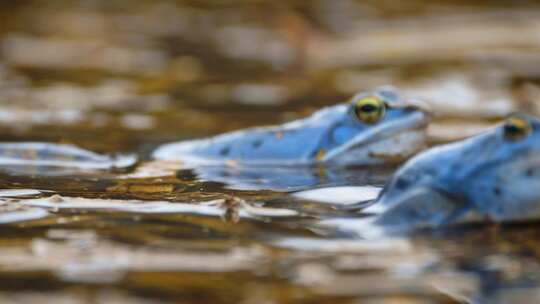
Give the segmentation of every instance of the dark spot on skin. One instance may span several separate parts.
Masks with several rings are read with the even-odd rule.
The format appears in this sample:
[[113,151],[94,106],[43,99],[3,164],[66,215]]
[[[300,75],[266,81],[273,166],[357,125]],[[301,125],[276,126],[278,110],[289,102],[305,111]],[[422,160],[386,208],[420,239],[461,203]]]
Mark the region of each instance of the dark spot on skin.
[[219,153],[220,153],[221,156],[227,156],[230,152],[230,147],[225,147],[221,149]]
[[525,175],[528,177],[533,177],[534,173],[534,170],[533,169],[529,169],[525,171]]
[[502,192],[502,190],[498,187],[497,186],[493,188],[493,192],[495,196],[500,196]]
[[396,182],[395,187],[399,190],[403,190],[407,189],[410,185],[410,182],[408,180],[401,178],[399,178]]
[[255,140],[252,144],[253,148],[258,148],[262,145],[263,141],[259,139],[257,140]]

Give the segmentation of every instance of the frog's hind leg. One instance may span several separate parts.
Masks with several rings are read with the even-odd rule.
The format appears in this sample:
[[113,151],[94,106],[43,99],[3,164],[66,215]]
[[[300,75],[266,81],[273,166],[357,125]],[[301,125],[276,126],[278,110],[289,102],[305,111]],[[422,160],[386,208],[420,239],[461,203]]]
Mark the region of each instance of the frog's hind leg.
[[40,166],[45,167],[56,167],[86,169],[102,169],[125,168],[133,165],[136,161],[135,155],[110,155],[98,154],[72,145],[36,142],[20,142],[15,143],[0,143],[0,168],[13,167],[36,167]]
[[416,228],[431,227],[437,227],[455,222],[470,210],[469,205],[465,200],[461,200],[451,197],[442,191],[425,187],[412,190],[398,197],[396,201],[390,202],[389,207],[380,214],[375,221],[376,224],[382,226],[387,230],[392,231],[408,231]]

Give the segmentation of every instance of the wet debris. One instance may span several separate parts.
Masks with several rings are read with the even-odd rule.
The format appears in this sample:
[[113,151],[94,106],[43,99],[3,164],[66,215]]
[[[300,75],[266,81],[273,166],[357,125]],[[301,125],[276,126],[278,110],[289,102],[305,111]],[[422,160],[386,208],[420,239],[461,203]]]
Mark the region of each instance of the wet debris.
[[[439,284],[442,282],[450,286],[449,288],[453,293],[457,293],[464,289],[464,293],[471,294],[470,290],[477,290],[480,284],[471,275],[459,273],[455,273],[447,274],[443,273],[435,274],[424,274],[416,276],[389,276],[382,272],[373,272],[372,274],[360,273],[354,273],[350,274],[342,273],[325,273],[324,270],[318,274],[313,271],[314,269],[299,271],[297,278],[298,282],[311,286],[319,294],[347,296],[376,297],[383,297],[387,295],[410,294],[421,295],[425,297],[436,298],[440,296],[445,284]],[[453,280],[460,280],[467,283],[462,286],[453,283]],[[319,275],[320,280],[314,280],[313,275]],[[461,293],[458,298],[463,299]],[[377,285],[372,283],[377,281]]]
[[74,241],[78,242],[83,241],[88,242],[86,243],[92,242],[96,243],[98,237],[95,231],[89,230],[76,230],[60,229],[56,228],[54,229],[49,229],[46,234],[46,237],[51,240]]
[[132,111],[156,111],[165,109],[170,105],[171,101],[167,96],[162,94],[144,95],[138,95],[138,87],[136,83],[129,80],[105,79],[92,86],[84,86],[71,83],[56,83],[40,88],[33,88],[27,92],[27,98],[23,101],[18,101],[25,105],[40,105],[49,109],[74,109],[86,112],[97,109],[123,111],[127,112]]
[[204,216],[221,217],[230,222],[237,222],[240,218],[253,219],[264,219],[294,217],[300,215],[296,210],[267,208],[249,204],[240,198],[228,197],[211,201],[192,203],[186,203],[162,201],[117,200],[99,199],[92,199],[76,197],[66,197],[55,195],[47,198],[43,198],[23,200],[18,203],[24,206],[37,207],[49,209],[56,211],[67,210],[94,210],[116,212],[141,213],[146,214],[191,214]]
[[175,176],[179,170],[185,167],[184,163],[179,161],[159,160],[153,160],[149,162],[144,162],[139,165],[135,168],[133,172],[123,175],[116,177],[119,179],[140,179],[161,178]]
[[235,87],[232,92],[232,99],[239,103],[253,105],[277,105],[284,104],[289,98],[289,93],[286,87],[284,87],[272,84],[247,84],[242,84]]
[[221,201],[223,202],[218,203],[219,208],[224,210],[222,217],[223,220],[227,222],[237,223],[240,219],[240,209],[245,205],[246,205],[245,201],[239,198],[230,196],[232,197],[227,197]]
[[141,213],[164,213],[195,214],[211,216],[220,216],[222,212],[218,208],[207,206],[194,204],[174,203],[166,201],[148,201],[126,200],[93,199],[77,197],[67,197],[54,195],[53,197],[24,200],[20,201],[21,205],[36,207],[49,208],[61,210],[95,210],[120,212]]
[[339,187],[329,187],[300,191],[296,192],[292,194],[293,197],[308,200],[324,203],[346,205],[371,200],[376,198],[381,190],[381,187],[369,186],[343,186]]
[[8,224],[26,222],[40,219],[45,218],[49,216],[49,212],[41,208],[37,208],[22,206],[16,203],[12,202],[3,202],[0,205],[0,224]]
[[168,60],[167,54],[157,49],[130,48],[124,45],[112,45],[110,41],[81,41],[62,39],[46,39],[24,35],[12,35],[3,39],[1,47],[5,60],[15,66],[48,68],[53,69],[96,69],[110,71],[116,73],[150,73],[161,70]]
[[102,304],[106,303],[127,304],[154,304],[163,303],[163,301],[154,300],[136,296],[123,292],[110,289],[105,289],[93,295],[83,294],[76,291],[50,291],[46,292],[34,291],[26,291],[22,292],[10,291],[0,291],[0,302],[5,303],[30,303],[53,304],[85,304],[89,302]]
[[57,194],[54,195],[49,198],[49,199],[51,202],[56,204],[61,203],[64,201],[63,197]]
[[233,59],[238,59],[260,61],[268,63],[277,69],[283,68],[293,63],[298,55],[297,50],[281,36],[274,31],[262,28],[255,27],[233,26],[226,26],[215,32],[214,37],[217,48],[226,56]]
[[326,239],[308,238],[286,237],[275,240],[272,244],[277,247],[286,248],[302,251],[337,253],[359,253],[363,254],[374,253],[380,254],[382,252],[400,252],[404,254],[413,251],[412,244],[407,239],[387,238],[382,238],[378,240],[367,240],[357,239],[353,240],[349,239]]
[[156,125],[156,121],[155,120],[152,116],[139,114],[127,114],[122,116],[121,121],[122,125],[127,129],[140,130],[151,129]]
[[241,198],[229,196],[224,199],[219,205],[225,210],[223,217],[224,220],[232,222],[238,222],[240,215],[240,211],[244,211],[249,215],[258,218],[266,219],[275,218],[282,218],[300,216],[299,212],[295,210],[278,208],[269,208],[258,206],[257,204],[249,203],[242,199]]
[[[151,248],[139,248],[102,241],[93,240],[82,245],[81,240],[70,234],[68,243],[57,238],[53,241],[39,238],[32,241],[30,250],[15,247],[5,248],[0,248],[0,268],[5,271],[51,271],[64,281],[94,283],[107,283],[116,282],[122,279],[128,271],[139,271],[156,272],[163,271],[206,272],[221,272],[254,271],[265,262],[267,253],[259,247],[248,246],[217,252],[199,252]],[[60,234],[59,230],[53,234]]]
[[29,109],[24,109],[17,107],[2,106],[0,114],[0,123],[4,126],[8,126],[17,130],[24,131],[28,129],[31,125],[50,124],[53,122],[59,125],[70,125],[79,123],[84,120],[84,116],[82,112],[72,109],[58,110],[60,111],[43,109],[40,111]]
[[534,50],[540,49],[540,43],[534,38],[539,34],[540,24],[537,10],[500,10],[492,9],[481,12],[453,14],[428,14],[414,18],[401,18],[392,22],[387,20],[373,27],[373,19],[358,18],[359,22],[348,29],[348,33],[342,37],[327,40],[313,39],[307,40],[307,56],[309,64],[314,67],[338,67],[356,65],[386,65],[398,63],[409,63],[450,60],[479,61],[500,60],[500,53],[505,51],[513,55],[505,57],[517,58]]
[[0,189],[0,198],[13,198],[40,196],[42,193],[52,192],[50,191],[46,191],[34,189]]

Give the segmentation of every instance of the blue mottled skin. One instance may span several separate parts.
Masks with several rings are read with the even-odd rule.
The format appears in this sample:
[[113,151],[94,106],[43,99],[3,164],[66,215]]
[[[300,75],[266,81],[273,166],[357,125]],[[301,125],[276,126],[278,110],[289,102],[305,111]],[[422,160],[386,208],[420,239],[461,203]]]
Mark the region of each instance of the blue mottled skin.
[[[184,161],[187,165],[200,164],[218,164],[231,161],[241,164],[276,165],[309,165],[317,163],[328,163],[342,165],[373,164],[386,162],[390,160],[399,161],[422,149],[424,145],[424,130],[430,116],[423,110],[403,100],[395,90],[389,87],[383,87],[371,92],[361,93],[353,97],[351,102],[324,108],[308,117],[278,126],[253,128],[224,134],[206,139],[167,144],[160,147],[152,154],[155,159]],[[353,114],[354,101],[366,96],[375,96],[385,103],[386,109],[384,117],[375,124],[365,124]]]
[[528,125],[530,131],[518,138],[512,138],[507,135],[508,121],[480,135],[458,142],[433,148],[413,157],[400,168],[386,186],[372,207],[384,211],[376,221],[381,225],[398,227],[437,226],[463,220],[472,215],[491,218],[496,221],[513,220],[520,220],[540,217],[540,119],[520,114],[519,119]]
[[60,144],[37,142],[18,142],[13,143],[0,143],[0,164],[3,168],[24,166],[29,167],[57,167],[87,169],[103,169],[124,168],[133,165],[136,161],[136,157],[132,155],[119,155],[115,156],[98,154],[69,144]]

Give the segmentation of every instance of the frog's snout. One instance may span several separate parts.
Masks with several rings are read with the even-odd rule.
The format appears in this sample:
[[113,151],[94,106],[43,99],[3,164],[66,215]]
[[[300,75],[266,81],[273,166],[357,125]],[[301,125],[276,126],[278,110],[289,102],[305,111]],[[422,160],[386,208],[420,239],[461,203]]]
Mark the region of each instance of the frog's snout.
[[395,125],[389,127],[393,133],[397,133],[404,132],[408,130],[421,130],[426,129],[432,120],[433,116],[432,112],[426,107],[414,105],[409,105],[402,109],[400,116],[401,119],[396,121]]
[[433,117],[433,113],[431,108],[430,105],[422,101],[418,100],[410,100],[409,102],[408,100],[408,104],[405,109],[405,110],[410,112],[413,113],[420,113],[419,117],[420,127],[427,127],[428,124],[432,121]]

